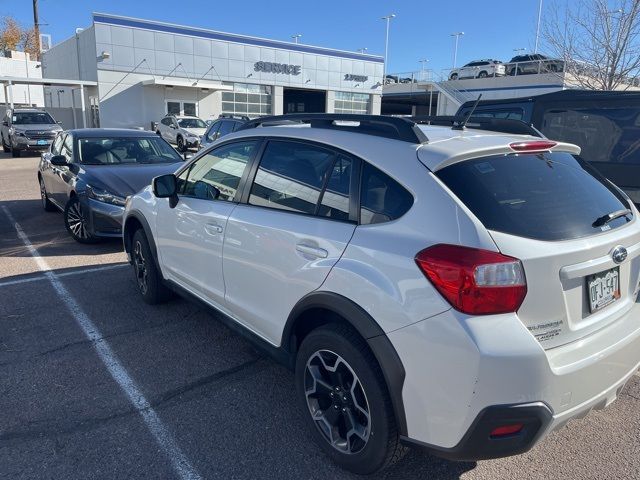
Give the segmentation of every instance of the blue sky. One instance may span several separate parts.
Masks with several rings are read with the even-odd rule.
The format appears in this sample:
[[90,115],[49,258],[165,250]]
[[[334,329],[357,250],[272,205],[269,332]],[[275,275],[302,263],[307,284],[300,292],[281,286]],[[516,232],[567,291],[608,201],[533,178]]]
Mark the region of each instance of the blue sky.
[[[290,35],[302,33],[301,43],[354,51],[365,46],[370,53],[383,55],[384,49],[385,23],[379,18],[393,12],[398,16],[392,21],[389,48],[389,72],[401,72],[421,69],[418,60],[425,58],[430,60],[427,68],[438,70],[450,67],[453,59],[453,39],[450,34],[457,31],[465,31],[458,48],[458,65],[478,58],[495,58],[506,61],[515,55],[514,48],[533,50],[539,0],[417,0],[411,1],[371,0],[367,1],[353,0],[260,0],[181,0],[40,0],[40,22],[49,24],[40,28],[42,32],[51,34],[55,44],[73,35],[76,27],[85,27],[90,24],[92,11],[111,13],[282,40],[290,40]],[[33,22],[31,0],[0,0],[0,15],[12,15],[27,26]],[[545,0],[546,7],[551,8],[551,0]]]

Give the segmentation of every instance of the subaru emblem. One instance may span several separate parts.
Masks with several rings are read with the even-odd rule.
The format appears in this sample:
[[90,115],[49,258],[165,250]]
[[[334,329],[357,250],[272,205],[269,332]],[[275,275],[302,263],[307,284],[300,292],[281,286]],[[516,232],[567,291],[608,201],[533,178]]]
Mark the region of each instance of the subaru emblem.
[[612,250],[611,255],[613,260],[616,264],[620,264],[625,260],[626,260],[628,254],[626,248],[622,246],[617,246]]

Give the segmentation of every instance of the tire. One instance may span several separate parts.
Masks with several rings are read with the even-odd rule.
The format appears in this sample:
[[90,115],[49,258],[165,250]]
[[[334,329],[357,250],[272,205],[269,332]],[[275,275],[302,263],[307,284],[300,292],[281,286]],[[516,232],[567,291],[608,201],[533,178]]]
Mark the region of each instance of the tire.
[[9,146],[6,143],[4,139],[4,137],[2,137],[2,142],[3,152],[5,153],[9,153],[11,150]]
[[19,158],[21,155],[21,151],[18,149],[14,147],[11,148],[12,157],[15,158]]
[[456,73],[450,75],[450,80],[457,80],[458,78],[458,74]]
[[83,244],[91,244],[99,242],[100,239],[89,232],[87,222],[82,207],[78,198],[74,195],[67,203],[64,210],[64,220],[66,229],[72,238],[76,241]]
[[[297,393],[302,414],[315,440],[328,456],[341,467],[356,474],[371,474],[397,462],[408,449],[401,444],[389,394],[377,361],[362,338],[351,328],[335,323],[313,330],[302,342],[297,356],[295,373]],[[336,371],[332,377],[326,365]],[[360,435],[353,431],[357,422]],[[334,425],[333,429],[328,428],[330,424]],[[348,418],[355,419],[352,424]],[[330,434],[334,442],[329,441]],[[317,377],[322,383],[316,382]]]
[[48,212],[52,212],[58,210],[55,206],[48,198],[45,185],[42,177],[39,177],[39,181],[41,197],[42,205],[44,210]]
[[509,73],[510,76],[522,75],[522,70],[519,68],[515,68],[515,67],[511,69]]
[[481,71],[480,73],[479,71],[478,78],[486,78],[488,77],[488,73],[485,71]]
[[141,228],[134,232],[131,244],[131,253],[133,270],[137,288],[145,303],[153,305],[166,302],[172,298],[173,294],[164,284],[161,274],[157,268],[150,249],[148,240],[143,229]]
[[178,135],[176,140],[177,148],[178,151],[182,153],[183,152],[186,150],[185,144],[182,136],[180,135]]

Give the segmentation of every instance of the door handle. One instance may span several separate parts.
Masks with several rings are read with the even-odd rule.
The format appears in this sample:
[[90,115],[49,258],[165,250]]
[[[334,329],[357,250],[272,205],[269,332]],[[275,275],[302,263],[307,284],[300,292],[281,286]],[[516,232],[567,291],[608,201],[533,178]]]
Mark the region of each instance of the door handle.
[[328,251],[324,249],[303,244],[296,244],[296,250],[303,254],[320,258],[327,258],[328,254]]
[[217,235],[223,233],[223,227],[219,225],[215,224],[207,224],[203,227],[207,233],[211,235]]

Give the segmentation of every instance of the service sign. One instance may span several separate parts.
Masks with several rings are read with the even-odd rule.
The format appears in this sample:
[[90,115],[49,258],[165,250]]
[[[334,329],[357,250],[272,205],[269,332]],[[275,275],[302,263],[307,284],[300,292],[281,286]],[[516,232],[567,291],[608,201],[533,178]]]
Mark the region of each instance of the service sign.
[[362,82],[363,83],[367,81],[368,81],[368,76],[362,75],[349,74],[345,74],[344,79],[346,81]]
[[258,72],[277,73],[293,75],[299,75],[301,72],[301,65],[296,65],[284,64],[269,62],[265,62],[259,61],[254,64],[254,70]]

